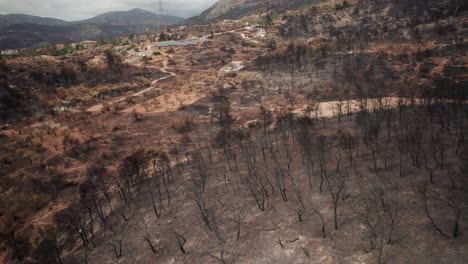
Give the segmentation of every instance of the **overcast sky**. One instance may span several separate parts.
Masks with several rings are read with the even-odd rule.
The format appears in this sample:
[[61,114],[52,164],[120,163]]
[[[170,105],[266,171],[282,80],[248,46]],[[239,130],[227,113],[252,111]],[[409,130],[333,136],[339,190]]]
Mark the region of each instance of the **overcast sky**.
[[[0,14],[6,14],[17,13],[34,15],[39,16],[57,18],[69,21],[85,19],[92,17],[96,15],[111,11],[126,11],[135,8],[140,8],[155,12],[155,2],[160,2],[157,0],[0,0]],[[185,18],[197,15],[215,3],[218,0],[162,0],[168,3],[166,6],[167,12],[170,15],[180,16]]]

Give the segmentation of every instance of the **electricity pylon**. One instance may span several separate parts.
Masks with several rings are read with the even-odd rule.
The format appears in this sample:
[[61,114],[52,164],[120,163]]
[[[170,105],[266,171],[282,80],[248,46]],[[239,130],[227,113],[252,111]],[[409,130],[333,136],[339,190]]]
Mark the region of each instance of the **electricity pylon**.
[[168,3],[163,1],[164,0],[158,0],[158,2],[153,3],[155,6],[155,12],[157,15],[156,24],[157,22],[157,33],[160,34],[160,31],[164,29],[166,25],[165,24],[164,17],[166,14],[165,5],[168,5]]

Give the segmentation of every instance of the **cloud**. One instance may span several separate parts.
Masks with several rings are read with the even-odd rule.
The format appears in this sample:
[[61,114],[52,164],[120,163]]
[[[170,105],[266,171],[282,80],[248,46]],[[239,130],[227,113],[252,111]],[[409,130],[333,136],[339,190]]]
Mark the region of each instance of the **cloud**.
[[[68,0],[0,0],[0,13],[5,14],[18,13],[57,18],[70,21],[86,19],[110,11],[124,11],[136,8],[140,8],[155,12],[158,8],[154,3],[159,1],[157,0]],[[165,5],[166,13],[170,15],[180,16],[185,18],[200,14],[218,0],[162,0],[168,4]]]

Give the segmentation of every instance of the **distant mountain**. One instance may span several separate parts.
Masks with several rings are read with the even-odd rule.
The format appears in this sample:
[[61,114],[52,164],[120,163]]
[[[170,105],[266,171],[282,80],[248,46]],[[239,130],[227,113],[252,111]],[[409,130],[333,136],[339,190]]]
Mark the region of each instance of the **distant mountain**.
[[0,28],[0,49],[17,48],[21,48],[25,47],[30,48],[36,48],[53,45],[60,43],[67,44],[89,39],[105,39],[133,33],[144,32],[146,26],[142,25],[130,26],[102,24],[84,24],[64,26],[54,26],[34,24],[15,24],[7,27]]
[[168,25],[172,25],[180,22],[185,19],[179,17],[173,16],[163,16],[157,15],[151,12],[141,9],[133,9],[129,11],[123,11],[111,12],[105,13],[83,21],[71,22],[71,24],[101,24],[124,25],[141,25],[143,24],[148,25],[155,24],[159,18],[164,24]]
[[51,18],[34,16],[21,14],[10,14],[8,15],[0,15],[0,27],[3,27],[15,24],[20,24],[29,23],[43,25],[64,25],[68,23],[68,22],[62,20]]
[[70,22],[56,19],[39,17],[26,15],[4,15],[0,16],[0,50],[11,48],[35,48],[58,44],[59,43],[70,43],[88,39],[95,40],[120,36],[135,33],[141,33],[146,31],[155,27],[158,19],[165,25],[172,25],[182,21],[185,19],[174,16],[159,16],[151,12],[140,9],[133,9],[128,11],[106,13],[86,20]]
[[319,0],[247,0],[219,0],[218,2],[198,16],[193,17],[186,20],[186,23],[191,24],[201,24],[226,19],[236,19],[255,14],[260,14],[271,11],[282,11],[299,7],[303,5],[312,4],[319,2]]

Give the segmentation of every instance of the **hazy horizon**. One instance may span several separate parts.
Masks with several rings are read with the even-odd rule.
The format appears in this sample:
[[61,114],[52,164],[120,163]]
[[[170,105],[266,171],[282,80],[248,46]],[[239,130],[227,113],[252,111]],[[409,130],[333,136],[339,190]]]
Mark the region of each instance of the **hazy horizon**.
[[[59,19],[67,21],[74,21],[87,19],[106,12],[123,11],[127,11],[136,8],[141,8],[156,13],[156,5],[154,0],[149,1],[137,0],[105,0],[97,2],[96,1],[84,0],[78,3],[70,0],[20,0],[13,2],[9,0],[0,0],[0,14],[4,15],[11,14],[22,14]],[[163,0],[169,4],[165,5],[166,15],[177,16],[184,18],[188,18],[199,14],[214,4],[218,0]]]

